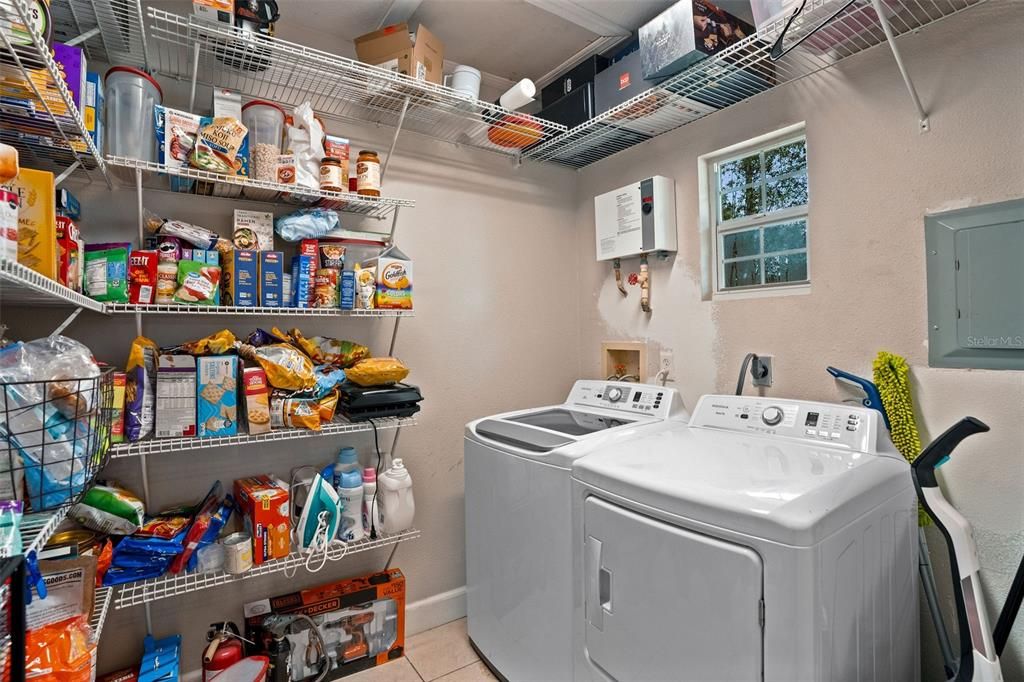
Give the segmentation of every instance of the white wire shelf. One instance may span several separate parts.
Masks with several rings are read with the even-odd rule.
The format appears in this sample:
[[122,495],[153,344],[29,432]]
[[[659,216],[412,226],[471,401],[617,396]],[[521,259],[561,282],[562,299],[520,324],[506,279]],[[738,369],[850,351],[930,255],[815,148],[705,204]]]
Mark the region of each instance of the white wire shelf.
[[53,0],[50,4],[54,40],[66,44],[71,41],[84,49],[89,65],[98,62],[113,65],[129,65],[144,69],[148,67],[146,59],[148,52],[143,28],[141,7],[138,0]]
[[249,33],[230,26],[147,7],[150,62],[163,75],[189,81],[194,75],[199,83],[238,90],[250,97],[294,105],[309,101],[317,113],[353,122],[374,124],[416,132],[436,139],[517,157],[523,147],[543,141],[566,130],[565,126],[504,109],[499,106],[463,96],[451,89],[290,42]]
[[378,318],[412,317],[414,313],[410,310],[387,310],[383,309],[361,310],[344,310],[337,308],[250,307],[228,306],[210,306],[183,304],[146,304],[107,303],[103,307],[104,312],[111,313],[174,314],[215,315],[277,316],[294,316],[305,317],[310,316]]
[[[754,96],[828,68],[848,57],[885,42],[885,35],[878,17],[868,0],[858,0],[828,24],[812,35],[813,30],[840,8],[847,0],[807,0],[806,8],[786,33],[784,49],[792,46],[803,37],[807,40],[774,63],[769,58],[772,45],[783,30],[787,17],[713,56],[703,60],[660,84],[587,122],[524,152],[526,158],[581,168]],[[888,20],[895,35],[911,32],[979,4],[985,0],[882,0]]]
[[[114,600],[115,608],[120,609],[152,602],[167,598],[289,570],[305,568],[306,554],[292,553],[288,557],[263,563],[242,574],[230,574],[222,571],[174,575],[168,575],[118,586]],[[398,533],[346,543],[333,543],[328,552],[328,557],[335,561],[354,554],[366,552],[420,537],[421,532],[415,528]],[[312,562],[314,566],[320,561],[319,557],[314,557]]]
[[80,307],[99,312],[103,312],[103,304],[70,289],[16,262],[0,257],[0,310],[6,305],[49,306],[65,306]]
[[[27,555],[32,551],[39,552],[50,538],[67,515],[69,507],[65,506],[51,511],[24,514],[19,527],[23,545],[22,554]],[[5,549],[0,549],[0,558],[7,558],[11,554]]]
[[112,600],[114,588],[110,587],[95,587],[93,608],[89,623],[92,629],[92,642],[99,643]]
[[0,140],[17,148],[22,166],[52,170],[60,174],[69,168],[80,169],[88,175],[94,170],[99,172],[110,185],[103,159],[88,134],[82,117],[44,39],[34,28],[30,29],[30,42],[22,42],[9,27],[13,24],[33,26],[29,20],[32,11],[27,0],[0,0],[0,52],[0,94],[3,98],[0,108]]
[[[351,422],[337,421],[323,426],[318,432],[305,429],[284,429],[274,430],[268,433],[255,435],[242,434],[234,436],[207,438],[175,438],[153,439],[112,445],[110,452],[111,458],[120,458],[154,454],[176,453],[222,447],[255,444],[265,442],[331,436],[354,433],[373,432],[373,426],[368,422]],[[412,417],[405,418],[383,418],[374,420],[378,430],[388,430],[417,425],[416,419]]]
[[287,194],[304,199],[303,205],[318,204],[336,211],[380,219],[384,219],[401,207],[415,207],[415,201],[389,197],[371,197],[345,192],[332,192],[241,177],[225,175],[188,167],[176,168],[162,164],[127,158],[109,156],[106,163],[111,166],[142,170],[147,174],[164,174],[198,181],[193,186],[194,190],[200,187],[200,183],[214,183],[219,186],[240,189],[243,198],[250,201],[260,201],[277,204],[281,195]]

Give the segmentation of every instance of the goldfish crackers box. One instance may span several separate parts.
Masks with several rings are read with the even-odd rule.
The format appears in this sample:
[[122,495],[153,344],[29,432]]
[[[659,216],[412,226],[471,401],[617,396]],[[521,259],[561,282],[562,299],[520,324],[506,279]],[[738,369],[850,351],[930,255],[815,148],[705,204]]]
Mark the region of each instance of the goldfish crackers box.
[[235,497],[246,530],[251,534],[253,559],[255,565],[259,565],[267,561],[287,557],[290,551],[289,494],[287,484],[271,475],[260,475],[236,480],[234,484]]
[[374,308],[382,309],[413,310],[413,261],[397,248],[391,248],[380,256],[365,263],[363,267],[374,267],[376,275],[376,284],[374,296]]

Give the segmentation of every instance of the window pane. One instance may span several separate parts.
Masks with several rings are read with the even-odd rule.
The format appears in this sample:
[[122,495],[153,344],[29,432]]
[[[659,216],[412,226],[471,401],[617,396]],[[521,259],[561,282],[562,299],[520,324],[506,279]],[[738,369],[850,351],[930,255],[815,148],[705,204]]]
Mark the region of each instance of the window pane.
[[768,253],[806,248],[806,221],[800,221],[772,226],[764,228],[764,252]]
[[724,288],[730,288],[757,285],[761,285],[760,263],[760,259],[749,259],[751,260],[732,261],[723,264],[724,274]]
[[766,213],[786,208],[806,205],[808,201],[807,176],[800,176],[781,180],[767,182],[766,190]]
[[764,259],[765,265],[765,280],[767,284],[807,281],[807,257],[806,253],[767,257]]
[[759,183],[761,171],[759,153],[745,158],[721,164],[719,170],[720,191],[725,191],[742,187],[748,185]]
[[753,187],[721,195],[721,222],[725,222],[730,220],[760,213],[761,194],[759,188]]
[[730,259],[748,256],[758,255],[760,252],[760,239],[758,229],[723,235],[722,240],[722,259]]
[[769,176],[777,176],[797,171],[806,166],[806,143],[803,139],[765,152],[765,173]]

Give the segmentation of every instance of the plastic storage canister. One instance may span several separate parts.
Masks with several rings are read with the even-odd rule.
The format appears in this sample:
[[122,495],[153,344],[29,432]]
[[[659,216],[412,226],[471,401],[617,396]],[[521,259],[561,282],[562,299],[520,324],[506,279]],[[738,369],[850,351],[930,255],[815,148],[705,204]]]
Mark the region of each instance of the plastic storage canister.
[[[154,106],[162,103],[162,91],[158,83],[143,71],[128,66],[115,66],[108,70],[105,77],[105,138],[107,142],[107,153],[114,156],[125,157],[156,163],[157,157],[154,118]],[[124,169],[129,175],[134,179],[134,170]]]
[[362,481],[363,479],[363,495],[362,522],[364,533],[369,537],[373,531],[378,513],[376,495],[377,486],[376,479],[376,470],[372,467],[367,467],[363,469]]
[[[248,129],[251,164],[251,177],[256,180],[271,182],[277,182],[276,168],[278,157],[281,153],[286,115],[284,110],[274,103],[262,100],[253,100],[242,106],[242,122]],[[274,190],[246,187],[244,193],[247,198],[262,200],[273,199],[278,193]]]
[[389,534],[406,530],[412,527],[415,510],[411,477],[405,467],[402,459],[396,457],[391,468],[383,474],[378,481],[378,502],[380,506],[380,526],[377,531]]
[[338,529],[338,539],[346,542],[360,540],[364,537],[362,518],[363,500],[364,496],[362,476],[358,470],[351,470],[342,473],[337,491],[342,503],[341,523]]

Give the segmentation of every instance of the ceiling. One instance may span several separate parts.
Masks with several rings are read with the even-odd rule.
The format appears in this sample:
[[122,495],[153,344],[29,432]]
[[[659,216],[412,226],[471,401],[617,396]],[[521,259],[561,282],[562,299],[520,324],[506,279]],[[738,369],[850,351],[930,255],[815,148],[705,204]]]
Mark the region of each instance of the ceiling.
[[[347,42],[358,36],[391,23],[406,21],[415,26],[422,22],[445,43],[446,61],[471,65],[492,76],[513,81],[527,76],[542,85],[563,69],[592,52],[606,52],[628,34],[672,4],[674,0],[344,0],[303,0],[301,12],[291,11],[295,6],[281,3],[283,19],[278,25],[278,35],[284,39],[308,43],[303,37],[315,34]],[[750,0],[718,0],[717,5],[751,22]],[[336,45],[331,51],[351,56],[353,52],[350,42],[341,49]]]

